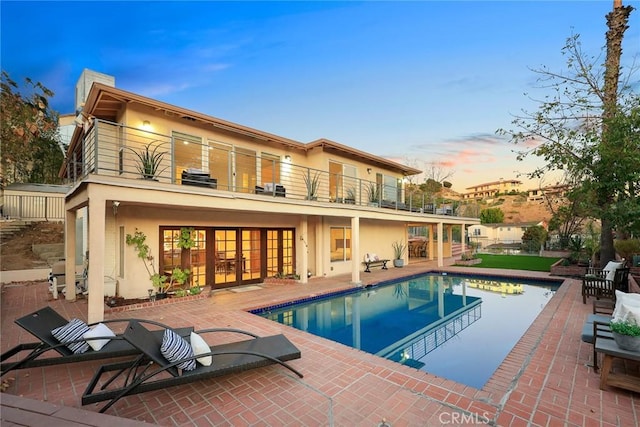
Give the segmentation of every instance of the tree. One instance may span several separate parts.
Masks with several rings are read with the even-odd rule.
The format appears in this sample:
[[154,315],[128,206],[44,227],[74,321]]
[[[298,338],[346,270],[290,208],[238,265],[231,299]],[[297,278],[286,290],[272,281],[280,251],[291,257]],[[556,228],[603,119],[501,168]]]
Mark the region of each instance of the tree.
[[488,209],[483,209],[480,213],[481,224],[487,224],[502,223],[504,220],[504,215],[503,211],[499,208],[486,208]]
[[[580,190],[585,200],[590,200],[590,214],[600,219],[601,224],[600,245],[602,265],[614,258],[613,229],[617,217],[630,218],[629,211],[637,211],[637,181],[640,163],[628,164],[628,158],[637,158],[637,128],[630,127],[640,102],[640,96],[632,91],[628,81],[619,82],[622,41],[632,7],[623,7],[620,0],[615,0],[613,11],[607,15],[606,56],[604,71],[596,65],[596,58],[587,58],[582,50],[578,34],[569,38],[562,52],[567,56],[567,72],[555,73],[544,67],[533,71],[540,75],[538,80],[544,89],[550,89],[553,93],[538,101],[538,111],[534,113],[524,112],[512,122],[516,130],[499,129],[498,133],[509,136],[513,143],[537,143],[534,148],[519,152],[517,159],[522,160],[529,155],[537,155],[546,161],[543,167],[529,173],[529,177],[541,177],[548,170],[565,170],[575,182],[580,182]],[[621,134],[630,134],[628,143],[621,140]],[[636,140],[635,151],[632,142]]]
[[58,145],[58,114],[49,107],[49,99],[55,94],[43,85],[28,78],[24,79],[26,87],[21,90],[16,82],[12,80],[7,72],[2,71],[0,99],[0,112],[1,116],[0,127],[2,146],[1,160],[4,183],[21,182],[52,183],[60,182],[57,175],[63,160],[63,154]]
[[556,231],[558,235],[560,249],[567,249],[570,243],[571,236],[581,233],[583,225],[588,218],[590,201],[584,195],[579,182],[572,182],[570,176],[565,176],[564,181],[561,183],[569,189],[566,193],[564,198],[556,196],[550,196],[546,194],[544,199],[548,209],[552,214],[549,224],[549,231]]
[[530,252],[537,252],[541,247],[547,239],[547,231],[541,226],[535,225],[537,226],[528,227],[523,234],[521,247],[523,251]]

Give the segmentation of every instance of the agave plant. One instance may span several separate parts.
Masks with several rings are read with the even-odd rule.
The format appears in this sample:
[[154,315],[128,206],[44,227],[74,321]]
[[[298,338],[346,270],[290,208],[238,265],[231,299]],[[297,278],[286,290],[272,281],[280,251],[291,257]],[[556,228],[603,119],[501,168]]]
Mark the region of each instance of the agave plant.
[[307,189],[307,200],[317,200],[319,184],[320,176],[320,172],[316,171],[313,176],[311,174],[309,170],[308,173],[304,173],[303,176]]
[[130,147],[126,147],[129,149],[136,155],[137,159],[136,168],[143,179],[154,180],[159,175],[166,170],[168,166],[160,169],[163,158],[166,153],[165,151],[159,151],[160,145],[155,140],[144,146],[139,152]]

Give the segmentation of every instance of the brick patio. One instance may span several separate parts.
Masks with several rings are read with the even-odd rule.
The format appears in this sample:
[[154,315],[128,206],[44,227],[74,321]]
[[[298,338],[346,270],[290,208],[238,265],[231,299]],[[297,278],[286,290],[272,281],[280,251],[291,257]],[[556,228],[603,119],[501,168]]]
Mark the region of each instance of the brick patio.
[[[392,426],[474,425],[485,423],[502,426],[640,426],[640,395],[617,389],[599,390],[599,376],[591,369],[591,347],[580,340],[581,327],[592,306],[581,304],[580,281],[569,279],[564,283],[484,387],[479,390],[365,353],[250,314],[245,310],[350,287],[350,276],[313,280],[307,285],[264,284],[260,289],[246,292],[218,291],[205,298],[154,307],[144,307],[131,311],[107,312],[106,318],[146,318],[177,326],[194,325],[196,329],[215,327],[234,327],[265,335],[283,332],[301,351],[303,357],[290,363],[306,376],[301,380],[276,365],[239,374],[124,398],[107,411],[108,416],[96,414],[101,404],[81,406],[80,399],[91,375],[105,360],[15,371],[5,376],[12,379],[7,393],[20,398],[2,395],[2,425],[39,425],[43,423],[15,423],[16,411],[57,421],[64,420],[61,425],[114,425],[114,415],[133,425],[140,421],[166,426],[198,425],[239,426],[376,426],[384,419]],[[31,336],[13,323],[13,319],[48,304],[66,317],[86,318],[86,301],[49,301],[46,282],[4,284],[2,291],[2,352],[20,342],[34,341]],[[371,274],[363,274],[364,285],[429,270],[435,264],[422,262],[384,271],[376,268]],[[499,273],[522,277],[549,277],[546,273],[464,268],[464,272]],[[461,268],[447,267],[446,271],[454,272]]]

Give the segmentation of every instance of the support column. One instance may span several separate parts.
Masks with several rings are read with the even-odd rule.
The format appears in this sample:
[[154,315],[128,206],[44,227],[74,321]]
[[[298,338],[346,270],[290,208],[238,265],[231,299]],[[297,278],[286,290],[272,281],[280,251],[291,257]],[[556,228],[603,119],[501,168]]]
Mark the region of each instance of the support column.
[[[66,283],[65,298],[68,301],[74,301],[76,298],[75,273],[76,229],[76,212],[67,210],[65,213],[65,274]],[[54,296],[56,293],[55,288],[54,290]]]
[[315,267],[316,275],[323,277],[326,275],[325,268],[325,256],[324,246],[326,238],[323,232],[324,224],[323,219],[316,217],[313,222],[315,223],[315,235],[314,239],[315,247]]
[[307,273],[309,270],[309,253],[308,244],[309,240],[308,235],[308,218],[305,214],[301,219],[299,227],[300,231],[300,237],[298,241],[301,246],[300,250],[298,250],[298,254],[301,254],[301,262],[300,281],[303,285],[308,283],[308,277]]
[[360,275],[360,247],[359,216],[351,217],[351,253],[352,275],[352,284],[361,284]]
[[463,255],[466,251],[466,239],[467,235],[466,224],[462,223],[464,224],[461,224],[461,248]]
[[437,265],[438,267],[442,267],[444,266],[443,259],[443,223],[438,221],[437,226],[437,233],[438,237],[437,246],[438,250]]
[[428,227],[429,238],[428,243],[429,250],[428,257],[429,261],[434,259],[434,229],[433,224],[429,224]]
[[92,323],[104,320],[104,269],[105,247],[105,212],[106,200],[101,197],[95,197],[95,194],[90,194],[90,200],[88,212],[88,218],[89,230],[88,234],[89,246],[88,293],[88,322]]

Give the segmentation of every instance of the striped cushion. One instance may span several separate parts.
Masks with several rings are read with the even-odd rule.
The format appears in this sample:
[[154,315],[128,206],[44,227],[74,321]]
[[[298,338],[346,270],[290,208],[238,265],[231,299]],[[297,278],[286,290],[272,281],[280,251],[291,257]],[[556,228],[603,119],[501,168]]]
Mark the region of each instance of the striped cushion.
[[[161,353],[169,362],[174,363],[186,358],[195,356],[190,344],[172,330],[166,329],[164,333],[161,348]],[[194,370],[196,367],[196,363],[195,359],[192,359],[178,364],[177,367],[186,371]]]
[[82,339],[84,334],[90,330],[87,324],[83,321],[74,317],[66,325],[56,328],[51,331],[52,335],[59,341],[66,344],[66,345],[73,353],[78,354],[86,352],[89,348],[89,346],[86,341],[72,342],[77,340]]

